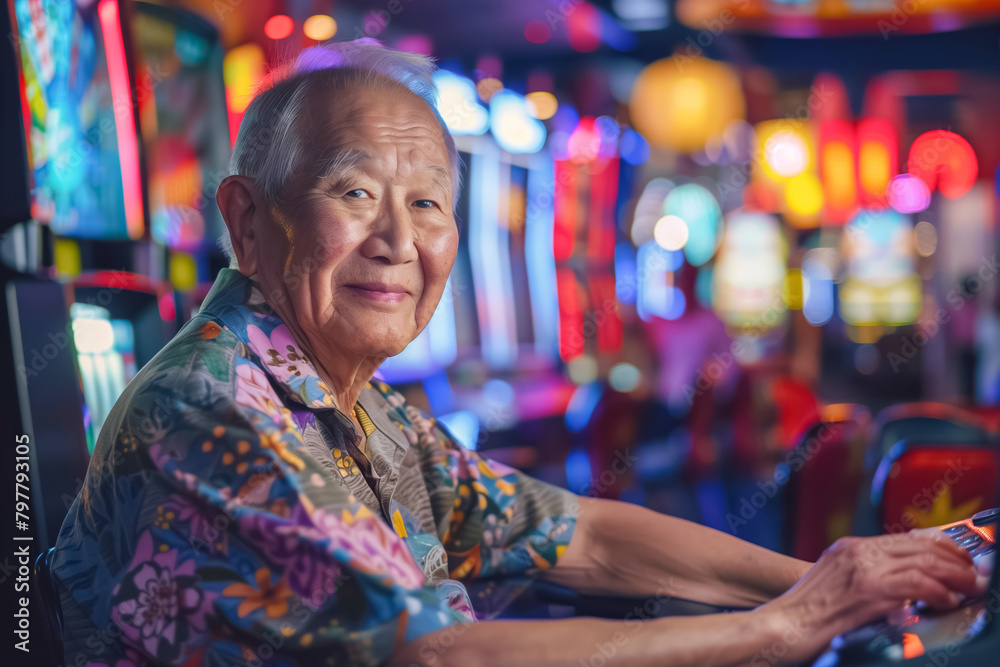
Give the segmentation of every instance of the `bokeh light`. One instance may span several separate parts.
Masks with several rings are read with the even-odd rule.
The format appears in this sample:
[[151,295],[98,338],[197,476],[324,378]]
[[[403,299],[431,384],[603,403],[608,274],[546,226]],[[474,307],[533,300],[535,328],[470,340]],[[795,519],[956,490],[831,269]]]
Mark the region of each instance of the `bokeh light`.
[[836,262],[836,251],[831,248],[815,248],[807,252],[803,259],[802,266],[802,291],[803,301],[802,310],[804,318],[813,326],[821,326],[829,322],[833,315],[835,301],[832,263]]
[[303,33],[309,38],[318,41],[325,41],[335,37],[337,30],[337,23],[332,17],[325,15],[314,15],[305,20],[303,27]]
[[714,270],[713,308],[722,321],[733,326],[744,326],[750,324],[762,331],[781,325],[786,315],[785,301],[786,279],[786,246],[777,218],[766,213],[737,210],[726,216],[726,227]]
[[493,95],[503,89],[503,85],[500,80],[492,77],[488,77],[480,80],[476,85],[476,90],[479,97],[484,103],[489,103]]
[[654,239],[659,246],[669,251],[677,251],[683,249],[689,238],[689,232],[687,224],[684,220],[675,215],[667,215],[660,218],[657,222],[654,228]]
[[601,19],[600,14],[596,8],[588,2],[582,1],[575,5],[565,17],[570,47],[579,52],[590,52],[596,50],[601,43]]
[[527,94],[525,97],[529,105],[529,110],[535,118],[542,120],[546,120],[554,116],[557,111],[559,106],[556,98],[552,93],[545,91],[536,91]]
[[609,385],[615,390],[620,392],[627,393],[633,391],[639,384],[641,377],[641,373],[639,369],[632,364],[623,362],[615,365],[609,370],[608,379]]
[[260,46],[254,43],[250,43],[234,48],[226,54],[223,66],[223,73],[226,89],[226,100],[229,111],[238,114],[243,113],[253,97],[254,91],[260,80],[264,75],[266,63],[265,56]]
[[667,196],[663,205],[663,215],[677,217],[686,223],[689,235],[683,251],[687,259],[693,266],[700,266],[709,260],[717,249],[721,235],[721,209],[715,197],[702,186],[695,184],[686,184],[673,189]]
[[287,15],[278,14],[271,17],[265,22],[264,28],[264,32],[267,37],[273,40],[279,40],[288,37],[292,32],[294,28],[294,21]]
[[807,123],[798,119],[777,119],[758,123],[754,131],[758,159],[754,161],[754,175],[760,181],[771,185],[783,186],[788,179],[814,171],[815,160],[812,138]]
[[729,123],[744,118],[745,104],[739,79],[731,68],[722,63],[705,59],[675,56],[653,62],[644,69],[636,80],[630,103],[630,117],[636,129],[654,146],[686,153],[701,151],[711,136],[722,135]]
[[914,232],[917,253],[922,257],[928,257],[934,254],[937,247],[938,239],[937,231],[933,224],[927,221],[920,221],[915,225]]
[[764,147],[764,157],[775,173],[784,178],[790,178],[801,174],[809,164],[809,149],[801,136],[789,130],[780,130],[767,138]]
[[471,80],[440,68],[434,74],[434,81],[438,91],[438,109],[450,132],[456,135],[481,135],[489,128],[489,112],[478,103],[475,86]]
[[596,360],[592,355],[582,354],[567,362],[566,367],[566,371],[570,378],[575,384],[582,385],[590,383],[597,379],[598,373],[598,365]]
[[501,148],[512,153],[535,153],[545,145],[546,131],[543,123],[530,115],[524,97],[508,90],[502,90],[493,95],[490,102],[490,126],[494,137]]
[[663,214],[662,209],[667,196],[676,185],[667,178],[654,178],[644,188],[637,203],[630,233],[631,239],[636,248],[654,240],[654,227]]
[[938,190],[946,198],[957,198],[967,193],[972,187],[978,175],[978,162],[974,151],[968,141],[956,133],[945,130],[932,130],[917,137],[911,146],[908,161],[908,171],[923,180],[931,191]]
[[789,215],[789,221],[795,226],[801,228],[814,227],[823,206],[823,198],[822,185],[814,173],[803,173],[788,180],[784,189],[786,211]]
[[525,26],[524,33],[526,39],[533,44],[541,44],[547,42],[551,36],[551,30],[546,22],[538,20],[529,21]]
[[886,190],[886,195],[889,205],[898,212],[906,214],[924,211],[929,207],[931,200],[931,195],[927,185],[922,179],[910,174],[900,174],[890,180]]

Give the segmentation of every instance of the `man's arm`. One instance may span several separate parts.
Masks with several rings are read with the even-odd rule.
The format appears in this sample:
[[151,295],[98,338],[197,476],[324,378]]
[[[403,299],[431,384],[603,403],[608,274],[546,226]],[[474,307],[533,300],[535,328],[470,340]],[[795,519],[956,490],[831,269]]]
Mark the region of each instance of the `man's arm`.
[[475,664],[506,665],[636,665],[707,666],[792,664],[810,659],[822,651],[835,636],[901,607],[908,600],[924,600],[939,608],[954,608],[960,601],[955,593],[974,594],[985,592],[988,580],[978,578],[970,556],[942,534],[911,533],[873,538],[844,538],[831,547],[797,584],[786,593],[752,611],[715,615],[655,619],[644,622],[640,615],[617,621],[580,618],[555,621],[498,621],[448,628],[426,635],[394,652],[389,667],[445,667]]
[[545,578],[584,593],[627,596],[652,595],[667,585],[677,597],[723,606],[752,607],[768,601],[789,590],[813,564],[776,553],[719,531],[631,504],[605,499],[580,498],[576,530],[573,539],[555,567],[542,573]]
[[388,667],[444,667],[488,664],[492,667],[572,665],[671,666],[722,666],[747,664],[763,648],[781,641],[781,630],[771,617],[759,612],[659,619],[646,622],[638,618],[625,622],[590,618],[535,621],[496,621],[453,627],[425,636],[394,655]]

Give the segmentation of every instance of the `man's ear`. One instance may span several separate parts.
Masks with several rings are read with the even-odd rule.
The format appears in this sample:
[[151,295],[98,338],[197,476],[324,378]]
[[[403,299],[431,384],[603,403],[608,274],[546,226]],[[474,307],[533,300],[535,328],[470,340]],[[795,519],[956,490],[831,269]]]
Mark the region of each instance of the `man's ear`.
[[249,277],[258,271],[256,245],[259,239],[253,224],[258,205],[258,194],[252,182],[244,176],[233,175],[224,179],[219,185],[216,196],[216,201],[230,234],[232,245],[238,261],[240,272]]

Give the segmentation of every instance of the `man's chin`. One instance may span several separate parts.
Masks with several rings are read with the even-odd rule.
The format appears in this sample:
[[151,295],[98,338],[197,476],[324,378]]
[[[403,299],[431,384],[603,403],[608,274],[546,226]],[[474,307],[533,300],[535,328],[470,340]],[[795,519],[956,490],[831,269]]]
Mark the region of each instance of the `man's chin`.
[[384,332],[388,335],[380,336],[356,335],[350,343],[350,348],[358,354],[369,357],[393,357],[403,352],[406,347],[412,339],[399,336],[398,329]]

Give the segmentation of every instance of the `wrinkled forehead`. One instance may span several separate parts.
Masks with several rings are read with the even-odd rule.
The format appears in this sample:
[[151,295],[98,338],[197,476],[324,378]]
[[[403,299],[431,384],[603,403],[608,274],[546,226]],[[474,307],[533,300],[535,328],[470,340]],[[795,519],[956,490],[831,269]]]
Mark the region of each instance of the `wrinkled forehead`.
[[424,100],[401,84],[388,78],[375,75],[371,80],[364,83],[350,82],[335,86],[316,86],[310,90],[304,106],[307,111],[298,117],[299,129],[313,160],[325,161],[332,155],[350,151],[370,151],[373,145],[382,140],[416,155],[423,161],[438,163],[448,168],[450,157],[443,130],[435,114]]

